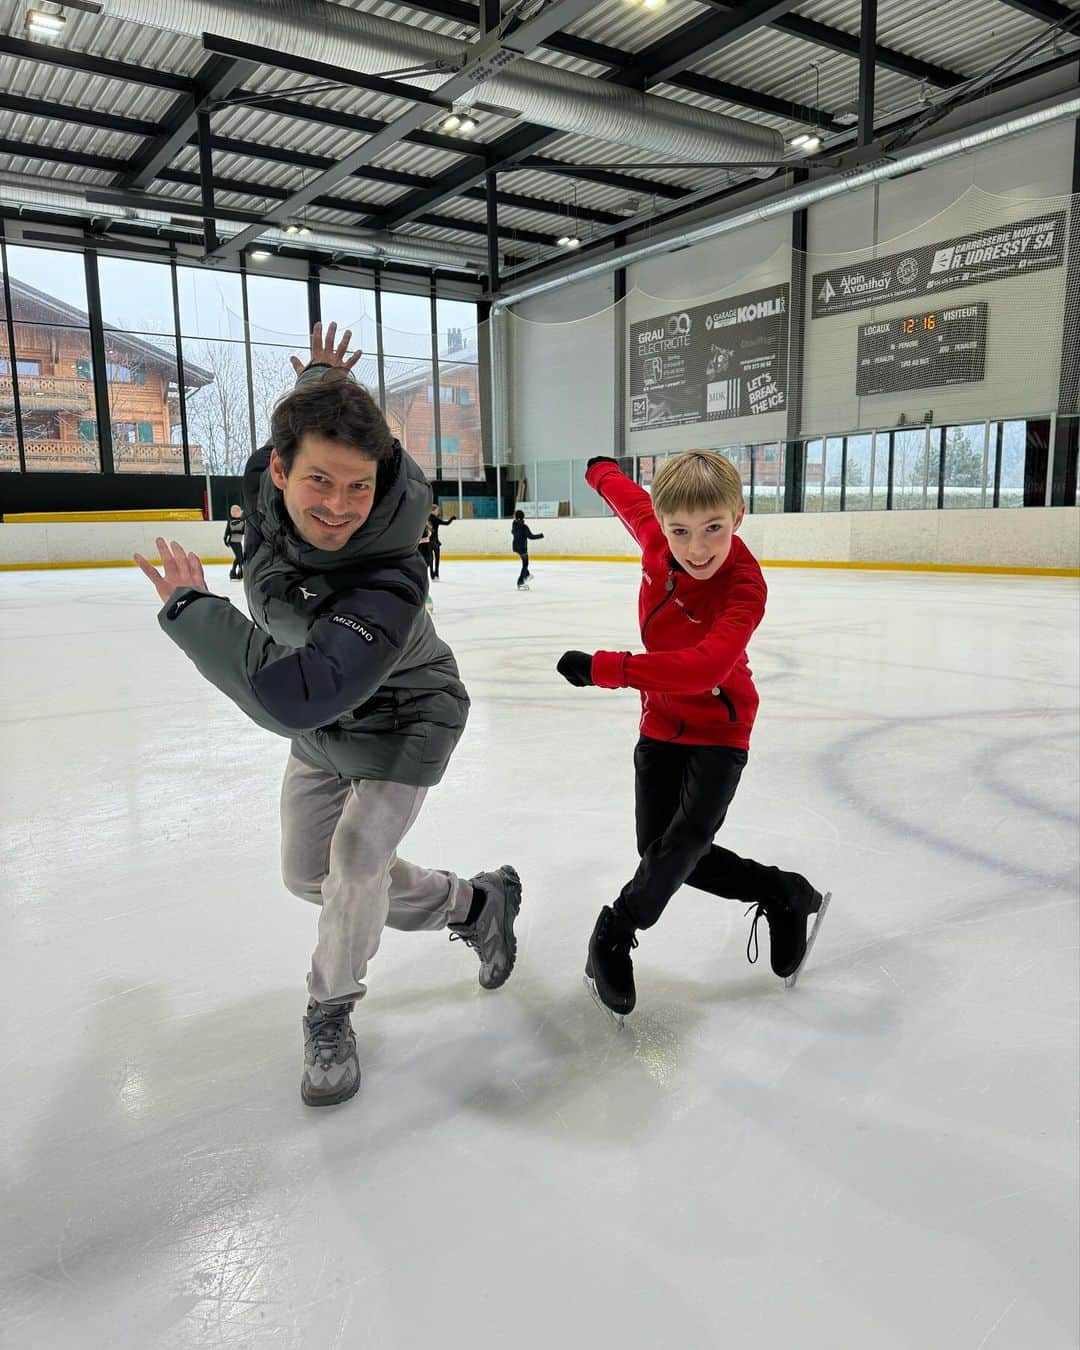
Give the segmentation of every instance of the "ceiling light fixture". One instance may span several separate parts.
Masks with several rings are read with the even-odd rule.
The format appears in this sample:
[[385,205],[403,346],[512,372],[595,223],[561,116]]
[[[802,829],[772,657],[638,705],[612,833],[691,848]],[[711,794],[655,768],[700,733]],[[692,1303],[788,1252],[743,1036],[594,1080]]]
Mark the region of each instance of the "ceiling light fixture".
[[805,145],[811,138],[808,133],[801,133],[789,139],[788,143],[791,148],[799,148]]
[[569,248],[576,248],[581,246],[581,240],[577,236],[569,235],[563,235],[557,240],[558,246]]
[[61,12],[55,12],[37,8],[29,8],[26,12],[26,23],[31,36],[49,39],[59,36],[62,32],[66,23],[66,16]]
[[470,136],[476,132],[478,125],[473,108],[461,106],[453,106],[442,118],[438,125],[440,131],[446,134],[455,134],[463,136]]
[[666,4],[666,0],[642,0],[642,5],[646,10],[655,11],[663,8]]
[[813,152],[820,148],[822,142],[820,137],[815,135],[811,135],[803,142],[802,149],[808,152]]
[[251,250],[250,254],[251,260],[260,261],[264,261],[268,259],[272,256],[269,250],[261,248]]

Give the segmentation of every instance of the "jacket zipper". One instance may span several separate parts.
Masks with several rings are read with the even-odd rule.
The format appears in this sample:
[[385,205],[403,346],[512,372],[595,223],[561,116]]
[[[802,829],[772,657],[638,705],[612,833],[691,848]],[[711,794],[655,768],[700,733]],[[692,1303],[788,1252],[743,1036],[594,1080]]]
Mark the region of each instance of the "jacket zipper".
[[724,704],[728,711],[730,721],[734,723],[738,720],[736,710],[733,702],[720,686],[715,686],[712,691],[712,694],[720,699]]
[[663,599],[654,606],[647,616],[642,626],[642,639],[644,641],[648,627],[652,620],[660,609],[669,602],[674,594],[676,582],[670,572],[667,580],[665,586],[667,593]]

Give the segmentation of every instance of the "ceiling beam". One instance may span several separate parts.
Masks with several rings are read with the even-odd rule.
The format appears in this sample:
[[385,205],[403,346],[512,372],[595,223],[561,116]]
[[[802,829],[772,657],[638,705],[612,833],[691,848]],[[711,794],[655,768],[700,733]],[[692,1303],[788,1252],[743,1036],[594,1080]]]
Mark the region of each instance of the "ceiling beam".
[[1062,23],[1068,19],[1073,19],[1077,17],[1076,11],[1070,10],[1055,0],[1001,0],[1001,2],[1020,12],[1037,19],[1054,24]]
[[[968,77],[958,72],[912,56],[879,43],[875,47],[875,61],[877,65],[942,88],[951,88],[965,82]],[[797,15],[789,15],[775,23],[775,28],[827,48],[858,57],[860,49],[860,37]]]
[[828,130],[842,130],[844,124],[838,122],[822,109],[781,99],[720,80],[713,77],[685,72],[667,79],[667,84],[725,102],[793,121],[816,126]]
[[118,179],[117,187],[143,189],[167,166],[196,130],[199,115],[250,77],[258,68],[257,63],[214,55],[207,60],[195,78],[195,90],[180,96],[165,115],[158,135],[141,149]]
[[132,65],[98,56],[13,37],[0,36],[0,55],[7,54],[24,59],[81,71],[88,74],[182,92],[192,92],[194,85],[192,78],[145,67]]
[[[310,76],[318,80],[380,93],[412,103],[417,102],[444,108],[450,106],[437,92],[394,79],[370,75],[274,49],[268,49],[206,33],[202,40],[204,49],[213,53]],[[243,92],[232,100],[237,103],[257,100],[261,105],[263,94]]]
[[96,155],[85,152],[68,150],[60,147],[39,145],[16,141],[9,138],[0,137],[0,153],[87,168],[112,173],[122,170],[125,166],[125,161],[115,158]]
[[[483,39],[466,51],[462,67],[439,87],[440,96],[451,101],[462,96],[533,49],[564,22],[572,22],[591,9],[597,0],[552,0],[509,38],[504,34]],[[356,167],[372,162],[430,116],[430,109],[422,104],[416,104],[298,191],[267,214],[267,225],[286,219],[328,188],[351,174]],[[258,237],[259,228],[252,224],[207,256],[223,258],[241,250]]]
[[632,84],[644,76],[644,87],[663,82],[692,65],[702,62],[786,14],[801,0],[746,0],[746,2],[721,14],[711,14],[683,26],[638,54],[631,67],[625,69],[611,82],[621,84]]
[[56,119],[71,124],[85,125],[142,137],[155,136],[159,130],[158,124],[91,109],[67,107],[42,100],[0,92],[0,108],[38,118]]
[[[787,14],[772,21],[771,27],[833,51],[840,51],[858,58],[860,52],[860,38],[858,33],[852,33],[794,14]],[[925,80],[938,87],[949,88],[964,82],[967,77],[957,72],[914,57],[890,47],[875,44],[875,64],[916,79]],[[735,9],[735,0],[701,0],[713,8],[726,13]]]

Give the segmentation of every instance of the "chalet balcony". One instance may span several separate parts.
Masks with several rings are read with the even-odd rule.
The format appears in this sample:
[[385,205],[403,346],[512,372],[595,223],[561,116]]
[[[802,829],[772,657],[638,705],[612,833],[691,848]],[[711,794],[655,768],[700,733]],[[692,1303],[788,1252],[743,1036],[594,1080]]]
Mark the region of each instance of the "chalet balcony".
[[[27,471],[100,472],[100,467],[97,443],[80,440],[53,440],[27,439],[25,443]],[[140,443],[114,442],[113,452],[116,472],[183,473],[182,447],[169,443]],[[17,440],[0,437],[0,470],[17,471],[19,466]],[[198,475],[204,472],[201,446],[194,445],[190,447],[191,472]]]
[[[24,415],[28,412],[54,412],[83,413],[94,407],[94,387],[92,381],[72,376],[19,375],[18,380],[20,402]],[[0,375],[0,410],[8,411],[14,409],[14,381],[10,375]]]

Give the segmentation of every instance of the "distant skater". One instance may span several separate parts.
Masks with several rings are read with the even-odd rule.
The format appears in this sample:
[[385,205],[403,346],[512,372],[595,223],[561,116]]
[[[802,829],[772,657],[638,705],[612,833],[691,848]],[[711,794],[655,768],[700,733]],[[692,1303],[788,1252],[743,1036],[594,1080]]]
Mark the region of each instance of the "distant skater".
[[429,571],[432,580],[440,580],[440,567],[441,547],[439,531],[440,527],[453,525],[455,517],[443,518],[437,508],[433,508],[428,517],[428,524],[430,532],[430,544]]
[[515,511],[512,526],[512,547],[514,552],[518,554],[521,560],[521,566],[517,582],[517,590],[529,590],[527,583],[532,576],[529,566],[528,541],[544,539],[544,533],[533,533],[525,521],[524,512],[520,509]]
[[234,555],[234,561],[231,567],[229,575],[229,580],[243,580],[243,549],[245,529],[245,522],[242,509],[238,504],[230,506],[230,513],[226,523],[224,542],[232,551]]

